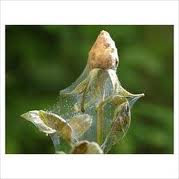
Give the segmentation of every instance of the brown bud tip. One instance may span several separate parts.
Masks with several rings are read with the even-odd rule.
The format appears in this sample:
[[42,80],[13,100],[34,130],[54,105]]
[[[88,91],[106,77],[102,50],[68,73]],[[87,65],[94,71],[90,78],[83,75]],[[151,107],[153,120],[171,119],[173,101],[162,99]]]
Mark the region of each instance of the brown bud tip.
[[95,42],[90,51],[88,57],[88,62],[90,69],[98,68],[105,69],[116,69],[118,65],[119,60],[118,55],[117,49],[115,45],[115,43],[110,36],[109,33],[103,30],[104,31],[101,31]]

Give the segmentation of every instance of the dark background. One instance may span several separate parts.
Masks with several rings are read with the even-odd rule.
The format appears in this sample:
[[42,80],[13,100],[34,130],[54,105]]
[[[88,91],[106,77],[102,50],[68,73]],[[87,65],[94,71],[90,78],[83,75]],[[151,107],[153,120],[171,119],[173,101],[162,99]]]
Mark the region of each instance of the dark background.
[[108,31],[115,42],[119,51],[120,61],[117,73],[124,88],[133,93],[145,93],[145,97],[141,98],[134,106],[132,110],[132,124],[126,136],[121,143],[112,148],[111,153],[129,153],[133,154],[138,153],[140,154],[145,153],[173,153],[173,56],[173,26],[158,26],[154,25],[138,26],[131,25],[127,26],[59,26],[20,26],[8,25],[6,28],[6,153],[10,154],[23,153],[54,153],[53,146],[49,137],[47,137],[42,133],[31,123],[22,119],[20,115],[30,110],[39,109],[46,109],[56,103],[59,90],[63,89],[71,84],[82,72],[86,64],[89,50],[102,29]]

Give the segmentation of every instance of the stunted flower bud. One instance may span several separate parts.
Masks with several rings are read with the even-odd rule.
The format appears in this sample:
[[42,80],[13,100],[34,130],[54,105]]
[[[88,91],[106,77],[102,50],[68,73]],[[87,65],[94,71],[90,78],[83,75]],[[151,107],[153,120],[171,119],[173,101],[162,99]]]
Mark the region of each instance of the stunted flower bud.
[[118,55],[117,49],[115,45],[115,43],[111,38],[108,32],[104,31],[101,31],[90,51],[89,54],[88,58],[88,62],[90,69],[99,68],[106,70],[107,69],[113,69],[115,70],[117,68],[119,60]]

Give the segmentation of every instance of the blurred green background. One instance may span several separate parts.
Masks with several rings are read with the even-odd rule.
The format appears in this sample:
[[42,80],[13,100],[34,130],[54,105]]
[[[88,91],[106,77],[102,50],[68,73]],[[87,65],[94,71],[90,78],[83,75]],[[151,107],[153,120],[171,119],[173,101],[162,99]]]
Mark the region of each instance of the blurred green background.
[[173,26],[158,25],[147,25],[143,26],[139,25],[93,26],[34,26],[29,25],[23,26],[8,25],[6,28],[6,153],[10,154],[23,153],[54,153],[53,146],[50,138],[39,132],[35,126],[31,123],[22,119],[20,115],[25,112],[36,109],[47,109],[51,106],[56,103],[59,90],[63,89],[71,84],[82,72],[86,64],[89,50],[96,39],[100,31],[104,30],[108,31],[115,42],[119,51],[120,61],[117,73],[124,88],[133,93],[145,93],[145,97],[140,99],[134,106],[132,110],[132,121],[131,126],[126,136],[121,143],[113,147],[110,153],[145,154],[151,153],[158,154],[168,154],[173,153],[173,61]]

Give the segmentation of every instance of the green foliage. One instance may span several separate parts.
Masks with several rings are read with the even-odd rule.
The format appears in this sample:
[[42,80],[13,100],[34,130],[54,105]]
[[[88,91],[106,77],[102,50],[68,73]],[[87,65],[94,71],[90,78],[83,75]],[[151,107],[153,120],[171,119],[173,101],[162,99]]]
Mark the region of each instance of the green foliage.
[[119,59],[118,75],[122,85],[129,91],[136,93],[142,92],[146,95],[132,108],[132,119],[131,126],[125,138],[117,145],[112,148],[111,153],[173,153],[173,26],[6,26],[6,153],[53,153],[53,148],[51,140],[37,130],[32,124],[20,119],[19,115],[27,111],[38,109],[47,109],[55,103],[59,90],[63,89],[73,82],[80,75],[86,64],[89,51],[94,41],[101,30],[107,30],[115,41],[119,52],[120,61]]

